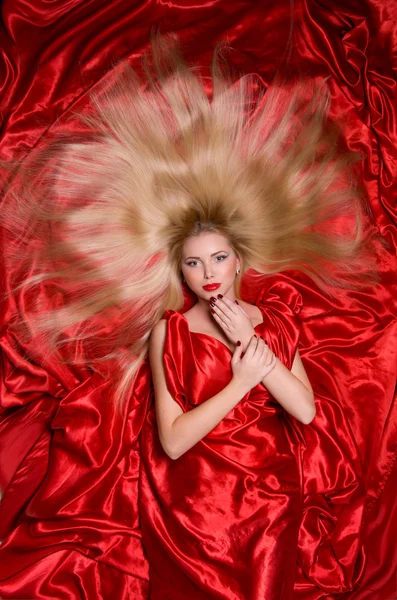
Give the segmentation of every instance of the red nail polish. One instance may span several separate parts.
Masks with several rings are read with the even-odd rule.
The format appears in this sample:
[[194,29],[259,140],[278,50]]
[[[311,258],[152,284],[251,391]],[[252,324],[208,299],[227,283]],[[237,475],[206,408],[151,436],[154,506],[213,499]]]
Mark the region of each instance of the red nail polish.
[[223,295],[222,294],[218,294],[217,297],[218,299],[222,299],[223,297]]
[[215,311],[211,308],[210,310],[212,314],[215,314]]
[[213,307],[215,306],[215,302],[210,302],[210,306]]
[[241,341],[237,341],[237,346],[240,346],[241,345]]
[[212,296],[210,298],[210,302],[216,302],[216,298]]

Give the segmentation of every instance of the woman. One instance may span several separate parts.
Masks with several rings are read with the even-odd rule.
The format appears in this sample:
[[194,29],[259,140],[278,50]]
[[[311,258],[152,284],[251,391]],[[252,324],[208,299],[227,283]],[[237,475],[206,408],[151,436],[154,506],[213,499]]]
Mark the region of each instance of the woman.
[[[292,284],[268,277],[293,268],[310,275],[323,288],[361,276],[358,268],[364,266],[361,200],[344,167],[351,157],[335,153],[336,132],[326,124],[328,95],[316,95],[305,109],[306,97],[280,86],[256,95],[254,79],[244,78],[234,85],[220,74],[217,59],[213,66],[213,94],[210,102],[204,81],[185,65],[173,41],[156,39],[153,45],[154,74],[147,66],[149,87],[143,91],[135,75],[125,69],[93,98],[97,113],[82,119],[83,139],[57,142],[47,151],[27,160],[14,191],[20,203],[5,204],[5,224],[22,232],[10,258],[19,266],[29,264],[25,286],[42,285],[41,293],[26,295],[24,306],[31,308],[22,323],[41,358],[56,345],[63,362],[80,363],[113,379],[113,398],[121,413],[145,394],[148,377],[144,361],[149,350],[155,397],[144,416],[131,410],[128,427],[139,435],[139,526],[149,567],[151,599],[244,598],[288,599],[292,597],[302,505],[302,478],[300,456],[300,423],[309,424],[315,415],[313,393],[298,353],[300,294]],[[242,274],[261,286],[255,306],[241,299]],[[185,313],[181,272],[197,303]],[[348,232],[339,231],[337,216],[350,217]],[[53,303],[49,310],[40,304],[47,295]],[[109,454],[116,450],[118,439],[109,434],[113,441]],[[12,536],[2,550],[12,549]]]
[[[260,309],[246,303],[237,304],[234,286],[235,277],[240,271],[240,261],[226,238],[214,232],[187,238],[184,243],[182,271],[188,286],[199,297],[196,305],[184,314],[191,332],[212,336],[233,351],[231,363],[233,378],[220,397],[206,401],[198,411],[192,411],[183,419],[177,418],[184,413],[175,404],[167,389],[163,363],[163,350],[166,332],[166,321],[162,320],[154,327],[151,338],[150,361],[153,375],[160,440],[165,451],[171,458],[178,458],[210,432],[251,389],[262,383],[287,411],[303,423],[308,423],[314,418],[315,412],[312,390],[297,349],[291,371],[285,368],[263,340],[257,337],[253,324],[260,325],[264,321]],[[220,292],[217,299],[211,295],[215,290]]]
[[[150,342],[150,364],[153,377],[155,405],[144,428],[142,442],[143,468],[140,491],[140,510],[144,545],[150,565],[151,598],[214,598],[253,599],[292,598],[296,566],[296,553],[302,506],[302,494],[299,463],[283,417],[283,408],[300,421],[308,424],[315,415],[313,392],[296,348],[298,326],[287,304],[281,314],[276,307],[271,321],[272,302],[262,301],[258,307],[236,299],[235,281],[241,269],[241,262],[227,238],[204,226],[203,231],[185,239],[182,251],[182,272],[187,285],[197,296],[198,302],[183,315],[172,311],[154,327]],[[289,292],[296,303],[299,295],[296,290],[280,289],[281,295]],[[267,346],[266,337],[281,359]],[[291,326],[295,330],[291,338],[286,339]]]

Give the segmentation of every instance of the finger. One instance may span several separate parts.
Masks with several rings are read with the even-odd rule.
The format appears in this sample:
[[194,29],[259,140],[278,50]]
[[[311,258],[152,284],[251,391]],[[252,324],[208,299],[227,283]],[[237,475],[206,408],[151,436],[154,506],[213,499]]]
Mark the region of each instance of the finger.
[[[231,313],[236,314],[238,309],[236,304],[230,300],[230,299],[225,296],[220,295],[218,295],[218,300],[221,304],[222,307],[225,308],[229,309]],[[221,296],[221,298],[219,298],[219,296]]]
[[266,377],[273,371],[277,364],[277,358],[274,354],[271,364],[267,367],[267,371],[265,376],[264,374],[264,378]]
[[218,318],[217,322],[219,323],[223,323],[224,326],[228,326],[232,323],[231,322],[230,318],[220,309],[217,303],[213,304],[211,304],[211,305],[213,312],[213,316]]
[[232,357],[231,362],[234,364],[238,363],[241,359],[241,343],[242,342],[238,341],[235,347]]
[[268,344],[267,340],[266,340],[262,338],[261,339],[266,349],[267,348],[271,353],[271,350]]
[[225,332],[228,330],[228,324],[226,321],[225,316],[214,308],[212,314],[214,318],[214,319]]
[[263,340],[259,337],[258,338],[258,344],[257,351],[258,357],[260,361],[265,361],[267,352],[267,348]]
[[271,370],[273,370],[273,367],[275,367],[277,363],[277,356],[273,354],[271,358],[271,361],[267,367],[268,368]]
[[268,354],[267,354],[265,362],[266,366],[270,365],[273,361],[274,356],[275,356],[273,352],[269,349],[268,350]]
[[221,295],[218,295],[218,299],[216,300],[215,304],[220,311],[221,311],[231,322],[233,318],[237,313],[237,307],[227,298]]
[[263,348],[264,350],[268,349],[268,347],[265,341],[265,340],[262,339],[261,336],[258,336],[259,343],[262,349]]
[[246,356],[249,352],[249,356],[253,356],[257,346],[258,340],[257,336],[255,335],[253,336],[252,336],[248,344],[246,351]]
[[236,299],[235,302],[235,303],[237,306],[238,311],[244,315],[248,318],[250,318],[249,316],[241,305]]

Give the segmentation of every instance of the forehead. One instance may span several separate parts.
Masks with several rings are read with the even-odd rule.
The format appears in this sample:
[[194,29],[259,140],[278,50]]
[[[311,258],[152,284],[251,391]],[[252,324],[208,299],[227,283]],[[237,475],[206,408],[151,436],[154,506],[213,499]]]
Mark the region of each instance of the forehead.
[[226,237],[218,233],[213,232],[209,232],[200,234],[201,235],[186,238],[183,245],[183,253],[185,256],[189,255],[202,256],[209,255],[222,250],[226,250],[230,251],[231,249],[230,243]]

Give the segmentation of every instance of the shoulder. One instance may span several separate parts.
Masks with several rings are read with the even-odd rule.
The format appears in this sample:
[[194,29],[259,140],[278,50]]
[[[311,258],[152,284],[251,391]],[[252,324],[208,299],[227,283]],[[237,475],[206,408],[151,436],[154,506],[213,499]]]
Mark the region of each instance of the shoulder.
[[166,335],[167,325],[167,319],[162,319],[158,321],[152,329],[149,342],[149,345],[151,348],[156,347],[160,347],[164,345]]
[[262,312],[259,307],[253,304],[250,304],[242,300],[238,300],[241,307],[246,313],[252,322],[254,327],[261,323],[263,320]]
[[163,319],[160,319],[154,326],[152,330],[151,335],[159,335],[166,332],[167,324],[167,319]]

